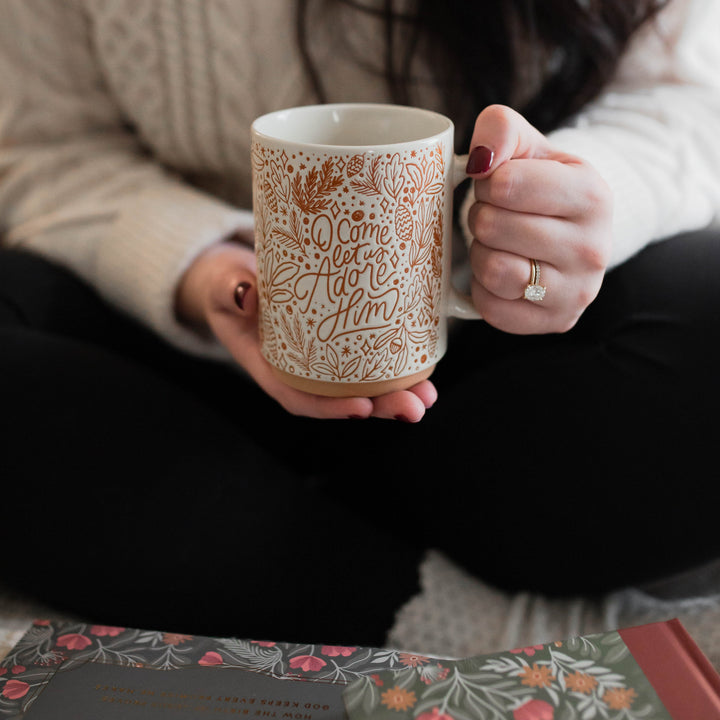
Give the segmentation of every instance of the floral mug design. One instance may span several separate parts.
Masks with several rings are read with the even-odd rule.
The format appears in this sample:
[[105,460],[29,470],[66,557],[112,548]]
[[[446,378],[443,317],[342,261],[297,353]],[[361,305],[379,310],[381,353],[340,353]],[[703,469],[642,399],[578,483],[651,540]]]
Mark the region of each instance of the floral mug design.
[[253,198],[258,279],[261,344],[263,355],[287,384],[306,391],[331,396],[373,395],[408,387],[428,377],[447,348],[447,316],[478,317],[469,299],[456,292],[449,284],[453,188],[465,175],[462,160],[453,156],[453,124],[445,116],[419,109],[392,105],[350,104],[301,107],[260,116],[252,126]]

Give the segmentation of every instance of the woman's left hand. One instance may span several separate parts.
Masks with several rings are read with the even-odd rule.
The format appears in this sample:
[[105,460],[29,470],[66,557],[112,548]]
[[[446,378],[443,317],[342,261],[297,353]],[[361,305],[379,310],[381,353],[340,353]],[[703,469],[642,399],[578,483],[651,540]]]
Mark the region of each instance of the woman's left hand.
[[[469,211],[468,224],[474,239],[470,249],[470,260],[473,274],[472,293],[474,305],[488,323],[504,331],[521,334],[564,332],[572,328],[599,291],[609,259],[612,240],[612,197],[610,189],[594,168],[579,158],[555,150],[546,137],[510,108],[496,105],[487,108],[477,117],[467,171],[474,179],[475,202]],[[544,299],[537,301],[526,300],[524,294],[531,277],[532,258],[539,262],[539,284],[546,288]]]

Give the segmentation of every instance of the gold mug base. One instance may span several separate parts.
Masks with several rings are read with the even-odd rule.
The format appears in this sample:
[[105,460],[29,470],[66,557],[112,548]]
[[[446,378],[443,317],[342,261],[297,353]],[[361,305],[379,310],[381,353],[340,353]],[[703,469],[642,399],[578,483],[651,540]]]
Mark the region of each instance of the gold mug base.
[[286,384],[296,389],[313,394],[332,397],[373,397],[394,391],[406,389],[426,379],[431,375],[435,368],[435,364],[411,375],[381,381],[353,383],[320,381],[301,377],[272,367],[273,372]]

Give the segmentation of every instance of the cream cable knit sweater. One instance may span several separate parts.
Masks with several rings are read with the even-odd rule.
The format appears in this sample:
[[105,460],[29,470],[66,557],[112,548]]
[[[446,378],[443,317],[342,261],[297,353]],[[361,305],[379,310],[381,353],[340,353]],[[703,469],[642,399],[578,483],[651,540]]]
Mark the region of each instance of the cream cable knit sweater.
[[[6,244],[23,247],[63,263],[92,284],[112,303],[149,326],[178,347],[207,356],[225,357],[223,350],[177,324],[173,314],[173,292],[182,273],[202,249],[237,230],[251,231],[249,129],[253,117],[271,110],[313,101],[293,39],[294,3],[289,0],[1,0],[0,5],[0,234]],[[720,0],[673,0],[663,15],[636,38],[612,87],[570,127],[552,134],[555,145],[592,161],[616,192],[614,264],[621,263],[652,240],[709,224],[720,210]],[[327,23],[318,34],[325,42],[314,50],[317,61],[327,69],[330,95],[338,101],[388,101],[380,80],[351,62],[352,55]],[[375,21],[367,20],[352,26],[350,46],[379,42]]]

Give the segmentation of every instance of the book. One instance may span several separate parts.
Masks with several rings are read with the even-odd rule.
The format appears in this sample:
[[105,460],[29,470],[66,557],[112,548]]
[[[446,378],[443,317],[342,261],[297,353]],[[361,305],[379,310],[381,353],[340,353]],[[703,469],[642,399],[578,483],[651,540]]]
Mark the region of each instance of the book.
[[720,720],[720,677],[677,620],[653,624],[462,659],[448,659],[389,649],[204,637],[159,631],[37,620],[0,664],[0,720],[158,720],[169,718],[192,720],[231,717],[264,720],[621,720]]

